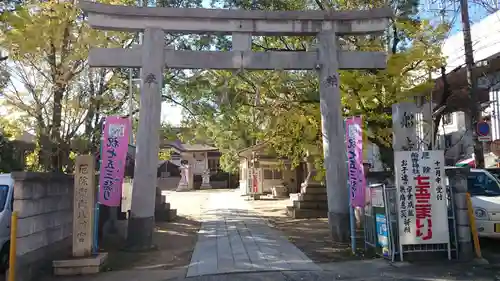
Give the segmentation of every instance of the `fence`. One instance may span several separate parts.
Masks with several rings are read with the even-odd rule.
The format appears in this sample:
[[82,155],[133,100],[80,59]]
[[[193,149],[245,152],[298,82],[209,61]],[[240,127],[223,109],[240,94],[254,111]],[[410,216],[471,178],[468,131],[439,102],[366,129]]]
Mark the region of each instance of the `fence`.
[[[411,253],[448,252],[448,259],[458,259],[458,254],[457,231],[455,217],[455,207],[452,188],[448,185],[446,189],[447,194],[446,202],[448,209],[448,222],[449,226],[450,242],[446,244],[428,244],[406,245],[400,245],[399,240],[399,226],[397,202],[397,192],[395,186],[387,186],[384,184],[374,184],[369,186],[369,194],[370,202],[365,208],[365,248],[374,248],[382,256],[394,262],[398,255],[402,262],[404,254]],[[385,222],[380,220],[380,213],[385,217]],[[380,229],[380,224],[385,225],[385,229]],[[381,241],[380,236],[382,236],[382,240],[387,238],[387,241]],[[378,248],[382,248],[381,254]]]

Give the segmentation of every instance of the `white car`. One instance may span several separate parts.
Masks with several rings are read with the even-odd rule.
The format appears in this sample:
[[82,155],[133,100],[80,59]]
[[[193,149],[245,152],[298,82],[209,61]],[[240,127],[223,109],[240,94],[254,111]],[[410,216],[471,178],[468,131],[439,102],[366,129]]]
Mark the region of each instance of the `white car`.
[[10,234],[11,218],[13,206],[13,189],[14,182],[10,174],[0,174],[0,243],[1,247],[0,256],[0,269],[3,271],[7,269],[9,259],[10,239]]
[[478,234],[481,237],[500,238],[500,183],[499,179],[489,172],[482,169],[471,169],[468,178],[468,191],[471,195],[471,199],[474,210],[474,214],[476,219],[476,223]]

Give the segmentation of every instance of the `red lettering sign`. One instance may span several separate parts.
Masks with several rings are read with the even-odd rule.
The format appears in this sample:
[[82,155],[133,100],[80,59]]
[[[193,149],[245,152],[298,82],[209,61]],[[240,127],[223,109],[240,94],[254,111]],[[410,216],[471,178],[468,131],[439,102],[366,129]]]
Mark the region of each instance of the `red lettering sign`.
[[424,240],[428,240],[432,239],[432,207],[430,203],[430,177],[426,176],[422,176],[418,175],[420,176],[415,177],[416,183],[415,192],[416,206],[415,204],[416,222],[416,235]]

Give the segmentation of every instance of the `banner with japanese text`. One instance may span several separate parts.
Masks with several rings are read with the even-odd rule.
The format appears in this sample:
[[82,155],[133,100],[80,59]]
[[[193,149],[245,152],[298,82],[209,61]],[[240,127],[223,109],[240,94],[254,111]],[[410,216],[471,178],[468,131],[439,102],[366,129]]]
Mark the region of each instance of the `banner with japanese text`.
[[395,171],[397,195],[400,245],[427,244],[442,244],[449,243],[449,237],[447,203],[444,162],[444,152],[440,150],[433,151],[395,151]]
[[114,116],[106,117],[103,133],[103,141],[101,151],[101,158],[99,188],[99,203],[108,206],[114,207],[120,205],[122,194],[122,186],[123,182],[128,148],[130,125],[130,120],[128,119]]
[[348,161],[348,179],[351,204],[352,207],[365,207],[365,193],[366,183],[363,166],[363,151],[362,128],[362,120],[360,116],[345,119],[347,159]]

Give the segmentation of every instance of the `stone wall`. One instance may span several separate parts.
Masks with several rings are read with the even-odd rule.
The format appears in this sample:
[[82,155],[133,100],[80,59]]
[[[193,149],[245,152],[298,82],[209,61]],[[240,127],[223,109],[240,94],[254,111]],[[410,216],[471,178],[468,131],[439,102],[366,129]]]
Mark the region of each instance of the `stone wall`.
[[44,173],[17,172],[12,174],[15,182],[14,187],[14,210],[18,212],[16,280],[20,281],[35,280],[40,272],[52,270],[52,260],[66,258],[71,254],[71,243],[73,204],[73,177],[64,174]]

